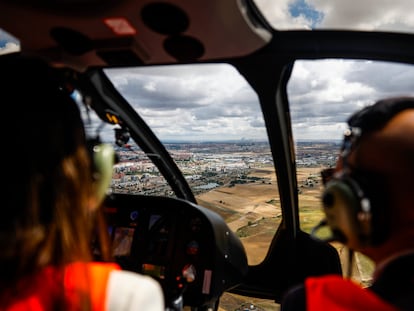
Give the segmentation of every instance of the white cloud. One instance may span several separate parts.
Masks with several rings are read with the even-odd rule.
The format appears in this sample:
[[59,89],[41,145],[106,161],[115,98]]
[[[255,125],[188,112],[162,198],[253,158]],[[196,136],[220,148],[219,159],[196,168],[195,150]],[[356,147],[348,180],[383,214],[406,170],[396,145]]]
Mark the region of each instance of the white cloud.
[[[306,4],[316,11],[322,14],[323,17],[316,28],[354,29],[371,30],[412,31],[414,27],[414,16],[412,13],[414,9],[414,2],[410,0],[359,0],[357,4],[353,1],[335,0],[305,0]],[[312,25],[311,16],[301,16],[298,18],[294,18],[289,11],[289,6],[299,1],[285,0],[254,0],[270,23],[277,29],[291,29],[306,28]]]
[[318,60],[316,61],[300,61],[296,63],[288,86],[288,90],[294,135],[298,139],[313,139],[317,138],[332,139],[340,139],[346,125],[346,121],[350,115],[364,106],[369,105],[382,98],[393,96],[409,95],[414,96],[414,90],[412,81],[414,81],[414,67],[405,65],[381,62],[346,60]]
[[311,20],[302,15],[295,17],[291,16],[289,10],[289,6],[296,2],[292,0],[255,0],[256,4],[268,21],[278,29],[288,29],[292,28],[299,29],[310,29],[312,24]]
[[16,52],[20,51],[20,45],[13,42],[7,42],[4,47],[0,47],[0,55],[5,54]]
[[220,65],[176,66],[143,68],[136,70],[111,70],[107,71],[117,87],[132,104],[160,138],[164,140],[183,139],[199,140],[238,139],[242,136],[252,139],[262,139],[266,137],[263,123],[257,120],[263,119],[256,94],[236,70],[230,65]]
[[352,1],[332,0],[328,1],[324,0],[307,0],[317,9],[324,13],[325,18],[320,26],[330,28],[340,28],[352,26],[357,29],[373,30],[378,29],[398,30],[409,29],[413,30],[414,24],[414,18],[412,14],[414,7],[414,3],[410,0],[396,0],[392,1],[384,0],[360,0],[357,5]]

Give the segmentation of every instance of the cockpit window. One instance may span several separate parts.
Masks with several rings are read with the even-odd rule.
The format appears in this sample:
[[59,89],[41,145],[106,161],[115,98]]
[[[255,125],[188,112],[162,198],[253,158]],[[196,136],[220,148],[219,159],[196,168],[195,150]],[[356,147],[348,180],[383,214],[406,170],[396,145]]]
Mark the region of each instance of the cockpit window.
[[[281,220],[281,211],[275,172],[258,96],[240,74],[229,64],[201,64],[195,65],[160,66],[122,69],[105,69],[106,73],[118,90],[152,129],[165,146],[183,173],[193,192],[196,197],[197,203],[219,213],[242,240],[247,251],[249,264],[258,264],[264,259],[273,236]],[[146,174],[138,173],[140,179]]]
[[[300,228],[309,233],[323,219],[321,200],[323,185],[321,178],[321,170],[335,166],[342,141],[344,132],[347,127],[347,119],[354,112],[383,98],[397,96],[414,96],[414,91],[412,82],[414,78],[414,66],[401,64],[375,61],[334,59],[308,60],[296,61],[288,86],[288,97],[292,120],[293,134],[295,142],[298,188]],[[353,277],[364,285],[369,285],[373,266],[364,255],[358,254],[355,263],[357,267],[354,271]],[[334,243],[345,265],[347,253],[342,244]],[[326,238],[329,232],[321,232],[320,238]],[[343,271],[348,271],[344,265]]]

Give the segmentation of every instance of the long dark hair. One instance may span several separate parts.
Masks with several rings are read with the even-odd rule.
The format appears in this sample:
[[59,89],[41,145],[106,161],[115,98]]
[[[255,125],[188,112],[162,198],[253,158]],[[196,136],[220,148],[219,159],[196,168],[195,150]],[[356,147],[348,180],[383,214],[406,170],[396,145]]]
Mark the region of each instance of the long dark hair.
[[93,221],[93,212],[89,206],[93,191],[91,176],[91,161],[86,146],[84,129],[77,105],[61,86],[54,71],[42,61],[18,56],[11,56],[9,60],[0,63],[0,71],[4,79],[0,85],[0,93],[3,99],[0,108],[3,151],[7,154],[7,162],[2,165],[5,186],[1,187],[0,248],[0,292],[18,286],[21,280],[32,276],[46,267],[63,268],[66,264],[77,261],[88,261],[92,259],[90,246]]

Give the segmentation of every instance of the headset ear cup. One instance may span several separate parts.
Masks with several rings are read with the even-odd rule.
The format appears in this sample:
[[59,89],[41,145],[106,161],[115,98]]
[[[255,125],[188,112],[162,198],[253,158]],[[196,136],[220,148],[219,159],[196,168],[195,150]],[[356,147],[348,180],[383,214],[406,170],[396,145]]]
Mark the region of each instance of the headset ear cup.
[[115,152],[112,146],[113,145],[101,143],[93,146],[92,153],[93,151],[93,157],[92,157],[94,169],[93,175],[95,192],[97,203],[99,205],[105,197],[106,195],[112,179],[113,170],[113,166],[115,161]]
[[344,179],[340,179],[338,180],[332,180],[328,182],[323,193],[322,202],[327,222],[331,229],[336,239],[353,249],[361,247],[369,239],[370,229],[369,219],[361,219],[361,200],[367,200],[358,194],[359,189],[355,189],[355,181]]

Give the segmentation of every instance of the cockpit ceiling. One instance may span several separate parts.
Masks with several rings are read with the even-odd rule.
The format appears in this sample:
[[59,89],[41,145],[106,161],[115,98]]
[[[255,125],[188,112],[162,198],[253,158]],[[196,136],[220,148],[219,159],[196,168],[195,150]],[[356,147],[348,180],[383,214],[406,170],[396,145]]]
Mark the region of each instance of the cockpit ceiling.
[[[126,0],[115,3],[110,1],[75,1],[56,1],[47,8],[24,1],[0,1],[0,27],[23,42],[22,50],[48,57],[56,63],[72,64],[77,67],[82,67],[86,63],[93,66],[110,65],[157,64],[179,61],[184,62],[242,56],[249,54],[262,47],[271,39],[271,34],[249,10],[243,1],[205,1],[201,11],[199,2],[191,1],[181,5],[181,1],[156,1],[146,0],[140,1]],[[29,36],[28,33],[35,33],[37,36]],[[27,27],[31,27],[31,32],[27,32]],[[88,9],[84,10],[84,4]],[[15,21],[25,21],[20,23]]]

